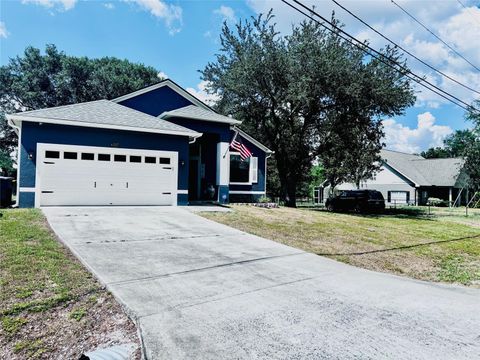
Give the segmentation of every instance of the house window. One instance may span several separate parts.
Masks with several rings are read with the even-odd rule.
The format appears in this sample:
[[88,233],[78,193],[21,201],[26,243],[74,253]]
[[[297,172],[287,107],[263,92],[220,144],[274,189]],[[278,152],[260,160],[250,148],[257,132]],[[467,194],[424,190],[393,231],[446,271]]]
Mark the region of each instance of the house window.
[[75,152],[64,152],[64,159],[77,159],[77,153]]
[[82,153],[81,155],[81,159],[84,160],[94,160],[94,154],[92,153]]
[[242,161],[240,155],[232,153],[230,156],[230,183],[243,183],[250,184],[250,157]]
[[99,154],[98,156],[98,160],[101,161],[110,161],[111,157],[110,158],[110,154]]
[[126,155],[114,155],[114,161],[117,162],[126,162]]
[[130,162],[135,163],[141,163],[141,156],[137,156],[131,155],[130,158]]
[[45,154],[45,158],[54,158],[58,159],[60,156],[60,152],[58,151],[46,151]]

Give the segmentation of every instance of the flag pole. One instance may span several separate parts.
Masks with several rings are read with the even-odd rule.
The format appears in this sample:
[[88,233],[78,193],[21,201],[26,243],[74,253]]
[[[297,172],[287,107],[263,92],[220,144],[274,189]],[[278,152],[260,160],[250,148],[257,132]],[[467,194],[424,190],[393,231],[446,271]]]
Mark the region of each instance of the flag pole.
[[238,134],[238,130],[235,129],[235,133],[234,136],[230,142],[228,147],[226,151],[223,156],[223,158],[225,158],[229,150],[230,146],[233,142],[234,141],[235,141]]

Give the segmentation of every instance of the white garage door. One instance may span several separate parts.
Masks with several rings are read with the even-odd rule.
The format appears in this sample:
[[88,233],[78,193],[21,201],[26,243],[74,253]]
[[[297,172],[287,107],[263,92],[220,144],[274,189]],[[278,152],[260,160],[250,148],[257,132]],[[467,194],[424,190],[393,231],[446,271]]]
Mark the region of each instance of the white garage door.
[[405,191],[391,191],[390,194],[390,201],[391,203],[402,204],[406,204],[407,202],[407,192]]
[[73,146],[50,144],[37,144],[37,178],[36,206],[73,205],[176,205],[177,174],[178,152],[134,150],[130,149]]

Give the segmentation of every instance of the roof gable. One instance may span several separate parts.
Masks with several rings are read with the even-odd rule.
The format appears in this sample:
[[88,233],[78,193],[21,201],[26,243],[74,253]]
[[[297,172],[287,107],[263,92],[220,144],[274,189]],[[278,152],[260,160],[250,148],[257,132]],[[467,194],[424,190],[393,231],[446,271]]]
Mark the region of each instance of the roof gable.
[[381,150],[381,156],[384,162],[417,185],[418,186],[454,186],[458,183],[464,163],[464,159],[458,158],[432,159],[426,159],[420,156],[416,155],[387,150]]
[[166,79],[158,83],[136,91],[111,100],[113,101],[146,113],[153,116],[158,116],[165,112],[191,105],[195,105],[203,109],[213,111],[210,107],[181,87],[170,79]]
[[184,107],[162,113],[159,117],[165,119],[172,117],[176,117],[192,119],[197,120],[207,121],[230,124],[239,124],[242,122],[232,118],[219,114],[211,110],[202,108],[194,105],[189,105]]

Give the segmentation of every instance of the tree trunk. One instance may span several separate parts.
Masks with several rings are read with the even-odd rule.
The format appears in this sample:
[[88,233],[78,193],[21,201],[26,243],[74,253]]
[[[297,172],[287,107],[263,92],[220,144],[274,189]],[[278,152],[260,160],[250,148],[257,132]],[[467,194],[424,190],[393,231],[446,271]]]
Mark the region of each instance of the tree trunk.
[[288,165],[283,162],[277,160],[277,166],[281,188],[281,193],[282,199],[287,207],[296,207],[296,185],[297,187],[296,179],[292,179],[292,175],[287,172]]

